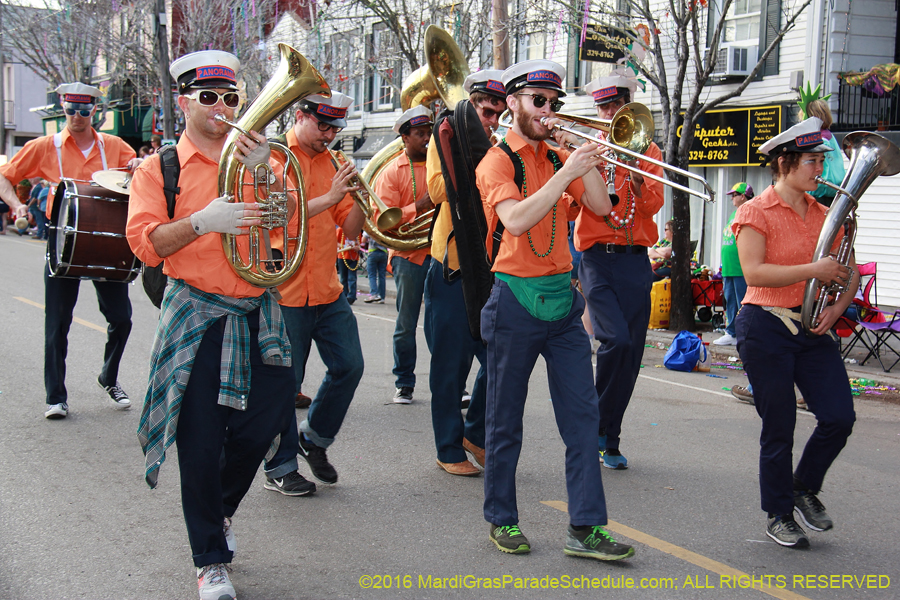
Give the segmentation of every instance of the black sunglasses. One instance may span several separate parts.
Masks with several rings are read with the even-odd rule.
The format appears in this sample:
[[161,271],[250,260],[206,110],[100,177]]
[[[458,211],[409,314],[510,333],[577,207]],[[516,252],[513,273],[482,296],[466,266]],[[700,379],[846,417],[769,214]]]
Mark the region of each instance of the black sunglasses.
[[234,92],[228,92],[221,94],[213,90],[201,90],[185,96],[188,98],[196,100],[203,106],[215,106],[218,102],[220,98],[227,108],[236,108],[240,102],[240,98],[238,94]]
[[542,95],[529,93],[520,92],[518,95],[531,96],[535,108],[540,109],[549,101],[550,103],[550,107],[553,112],[557,112],[564,106],[564,102],[559,100],[550,100],[546,97]]
[[76,109],[66,108],[64,113],[69,116],[74,116],[78,113],[81,117],[85,118],[89,117],[92,109],[79,109],[81,110]]
[[317,121],[317,127],[320,132],[326,132],[332,129],[336,134],[341,132],[344,128],[331,125],[325,122]]

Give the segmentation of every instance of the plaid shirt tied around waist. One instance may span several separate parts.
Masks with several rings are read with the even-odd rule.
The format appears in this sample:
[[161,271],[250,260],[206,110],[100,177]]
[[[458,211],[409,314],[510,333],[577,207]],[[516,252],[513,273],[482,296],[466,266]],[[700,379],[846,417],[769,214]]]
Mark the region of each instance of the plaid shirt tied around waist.
[[291,367],[291,349],[280,308],[271,294],[267,292],[258,297],[238,298],[206,293],[180,280],[170,278],[162,304],[162,310],[151,355],[149,385],[143,406],[137,434],[145,459],[145,480],[152,489],[157,486],[158,470],[165,459],[165,451],[176,440],[176,428],[183,395],[189,380],[194,360],[201,341],[208,328],[221,317],[227,316],[222,349],[218,404],[239,410],[246,410],[251,375],[249,327],[245,315],[260,307],[259,347],[264,364]]

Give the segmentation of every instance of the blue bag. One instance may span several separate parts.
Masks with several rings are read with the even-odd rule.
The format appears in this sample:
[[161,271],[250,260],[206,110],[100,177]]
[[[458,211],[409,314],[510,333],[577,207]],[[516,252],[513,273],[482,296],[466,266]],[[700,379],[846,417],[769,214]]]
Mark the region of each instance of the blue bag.
[[690,332],[683,330],[676,335],[664,358],[664,366],[670,370],[683,371],[688,372],[693,371],[699,360],[702,353],[705,349],[701,340],[698,336]]

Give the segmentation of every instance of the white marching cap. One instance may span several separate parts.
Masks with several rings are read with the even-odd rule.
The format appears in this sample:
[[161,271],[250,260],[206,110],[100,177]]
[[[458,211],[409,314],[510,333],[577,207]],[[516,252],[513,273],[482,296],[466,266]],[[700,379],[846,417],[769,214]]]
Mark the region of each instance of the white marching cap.
[[506,69],[502,75],[502,81],[509,96],[527,87],[550,89],[557,91],[562,98],[566,95],[562,83],[566,76],[566,69],[561,65],[552,61],[541,59],[534,59],[518,63]]
[[816,117],[811,117],[795,125],[767,141],[759,148],[759,152],[770,157],[774,157],[783,153],[817,153],[830,151],[833,149],[824,143],[821,132],[822,120]]
[[72,104],[86,104],[91,105],[96,104],[103,94],[99,88],[79,82],[67,83],[61,84],[54,90],[59,94],[61,102]]
[[487,93],[505,100],[507,95],[505,87],[502,81],[502,77],[503,71],[499,70],[491,69],[489,70],[483,70],[472,73],[465,79],[463,87],[466,93],[481,92]]
[[417,106],[404,112],[396,122],[392,130],[397,134],[401,134],[401,130],[406,131],[411,128],[423,125],[431,125],[433,124],[431,111],[423,106]]

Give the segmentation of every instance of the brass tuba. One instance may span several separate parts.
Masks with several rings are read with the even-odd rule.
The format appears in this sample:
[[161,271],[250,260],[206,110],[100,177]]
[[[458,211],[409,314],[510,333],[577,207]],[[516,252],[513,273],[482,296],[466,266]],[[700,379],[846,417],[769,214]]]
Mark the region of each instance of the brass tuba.
[[[330,96],[330,89],[324,79],[302,54],[286,44],[279,43],[280,63],[272,77],[236,124],[220,116],[216,119],[234,128],[227,138],[219,163],[218,194],[242,199],[245,186],[252,185],[261,213],[261,225],[250,227],[247,261],[238,246],[238,236],[222,233],[222,242],[226,256],[237,274],[252,285],[267,288],[279,285],[291,277],[298,269],[305,253],[308,237],[308,215],[306,191],[299,162],[286,145],[269,140],[270,149],[283,153],[286,158],[283,175],[285,190],[281,192],[271,191],[268,184],[272,170],[268,164],[258,166],[254,175],[255,184],[244,184],[245,167],[234,156],[236,138],[242,133],[264,130],[269,123],[299,100],[314,94]],[[287,197],[289,193],[296,193],[300,225],[298,237],[290,237],[288,229],[288,210]],[[269,231],[281,231],[284,242],[284,258],[274,256],[269,241]],[[288,185],[292,180],[297,182],[297,188],[288,189]]]
[[[461,51],[450,35],[441,28],[431,25],[426,29],[425,40],[426,65],[416,70],[405,79],[401,93],[401,107],[404,111],[415,106],[429,106],[440,98],[449,109],[467,97],[462,85],[469,73],[468,65]],[[363,182],[368,182],[365,186],[366,194],[356,193],[355,198],[366,215],[364,229],[368,235],[379,243],[390,248],[403,251],[423,248],[430,244],[429,237],[434,211],[429,211],[417,217],[414,221],[389,230],[379,228],[380,218],[375,222],[379,210],[378,204],[384,205],[371,190],[384,168],[394,160],[404,149],[402,139],[398,137],[376,154],[359,175]]]
[[[841,146],[850,159],[849,168],[840,186],[832,185],[819,177],[815,178],[819,183],[835,189],[837,193],[825,219],[811,263],[829,255],[838,235],[843,234],[840,246],[834,259],[844,266],[849,266],[857,229],[856,211],[859,199],[878,176],[891,176],[900,172],[900,149],[886,138],[872,132],[859,131],[847,134]],[[852,272],[846,285],[824,282],[810,278],[806,284],[801,312],[801,324],[808,333],[819,325],[819,318],[823,310],[838,299],[848,288],[854,276]]]

